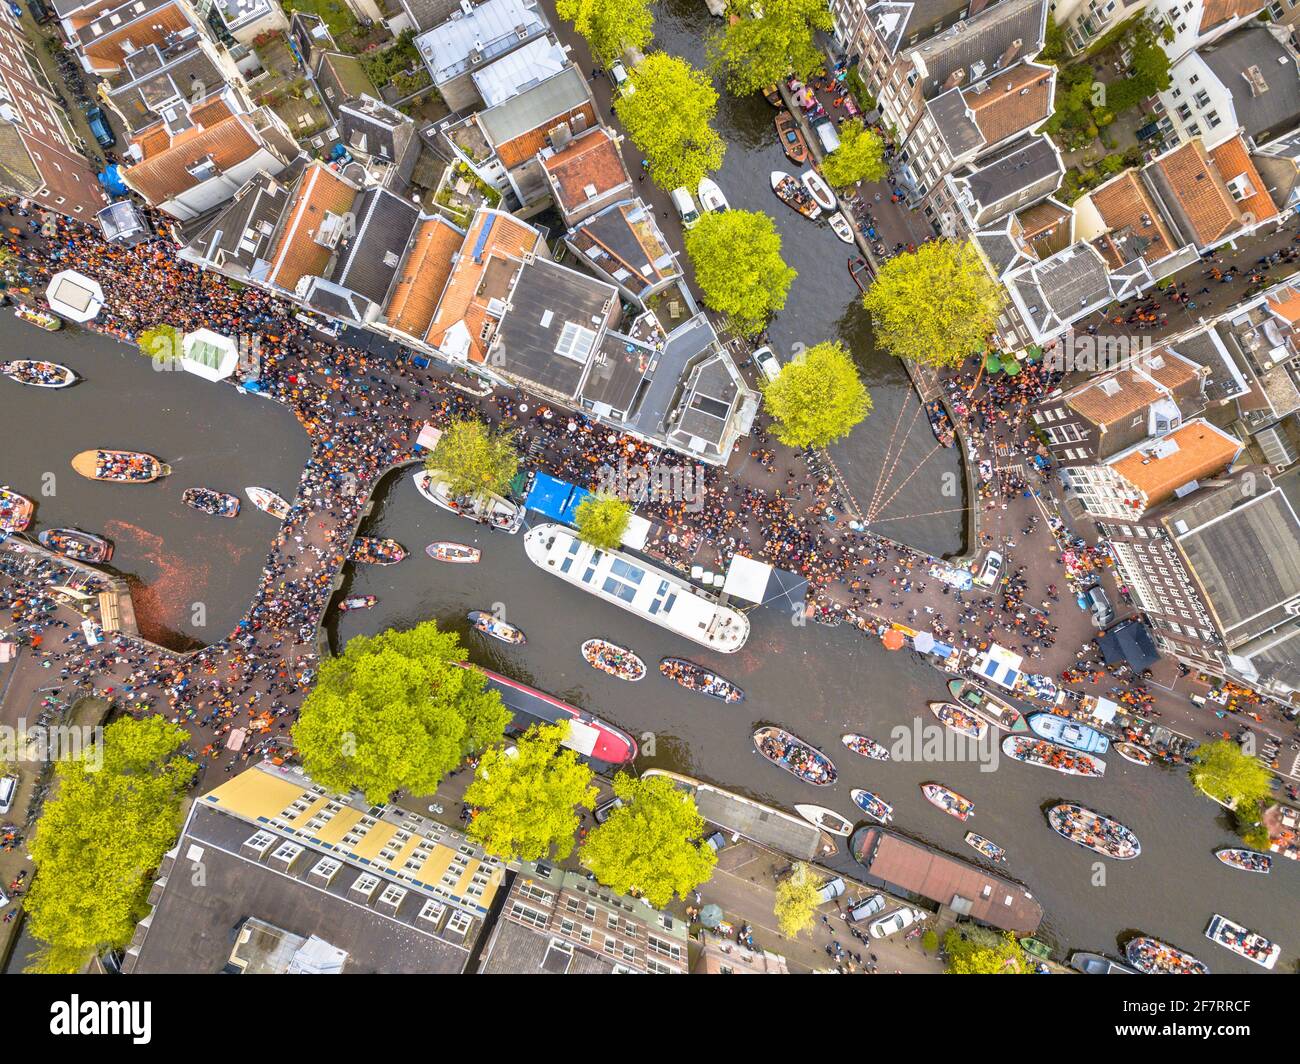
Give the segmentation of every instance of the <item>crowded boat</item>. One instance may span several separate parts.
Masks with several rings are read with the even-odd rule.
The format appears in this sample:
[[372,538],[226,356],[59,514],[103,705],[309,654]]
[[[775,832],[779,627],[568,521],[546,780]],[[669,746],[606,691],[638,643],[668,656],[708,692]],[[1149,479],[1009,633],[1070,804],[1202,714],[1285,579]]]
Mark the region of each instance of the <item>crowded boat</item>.
[[88,479],[125,484],[148,483],[171,474],[171,468],[152,455],[140,452],[104,449],[82,451],[71,460],[72,468],[80,475]]
[[33,516],[34,504],[30,499],[15,492],[6,486],[0,488],[0,532],[23,532],[29,525]]
[[1113,749],[1123,758],[1132,763],[1143,766],[1149,766],[1153,760],[1152,754],[1145,748],[1133,742],[1124,741],[1113,744]]
[[35,387],[58,389],[68,387],[76,382],[78,378],[74,371],[67,367],[54,362],[37,360],[14,360],[0,363],[0,373],[19,383]]
[[729,703],[735,703],[744,700],[745,694],[743,690],[733,683],[700,665],[685,659],[668,657],[661,660],[659,667],[660,673],[688,690]]
[[928,782],[921,785],[922,792],[927,801],[949,815],[963,822],[974,814],[974,803],[950,788],[935,782]]
[[405,559],[408,553],[405,547],[394,539],[365,536],[357,536],[350,551],[350,559],[355,562],[380,565],[390,565],[398,563]]
[[1143,974],[1182,975],[1210,975],[1208,966],[1191,954],[1150,936],[1141,936],[1130,941],[1125,948],[1125,957],[1133,967]]
[[996,863],[1005,862],[1007,858],[1005,849],[999,846],[983,836],[969,831],[964,837],[964,841],[982,855]]
[[1105,773],[1105,762],[1088,754],[1076,751],[1045,740],[1019,736],[1007,736],[1002,742],[1002,750],[1005,755],[1017,761],[1050,769],[1064,774],[1092,778],[1101,778]]
[[886,761],[890,760],[890,754],[887,748],[867,736],[855,733],[846,733],[841,738],[842,743],[851,751],[864,757],[875,760]]
[[1092,754],[1104,754],[1110,746],[1110,740],[1099,731],[1054,713],[1034,713],[1029,716],[1028,720],[1031,730],[1040,737],[1080,752]]
[[1229,867],[1248,872],[1262,874],[1268,874],[1272,867],[1272,859],[1271,855],[1244,848],[1225,848],[1215,852],[1216,859]]
[[803,740],[779,727],[769,726],[757,729],[753,734],[753,743],[759,754],[772,763],[807,783],[817,786],[826,786],[834,783],[837,777],[837,770],[829,758]]
[[251,502],[259,509],[282,521],[288,518],[291,509],[289,503],[279,495],[267,488],[256,486],[246,487],[245,492]]
[[947,685],[952,698],[963,707],[981,717],[996,727],[1014,734],[1027,732],[1029,729],[1023,714],[1006,700],[972,681],[953,678]]
[[936,398],[928,401],[924,404],[924,410],[936,441],[944,448],[950,448],[954,446],[956,436],[953,423],[941,399]]
[[602,639],[594,638],[584,642],[581,647],[582,656],[592,667],[625,681],[636,682],[642,679],[646,674],[646,667],[643,661],[634,653],[627,649]]
[[15,309],[15,316],[19,319],[35,325],[44,330],[51,332],[56,331],[62,327],[63,323],[62,319],[51,312],[23,304],[19,304]]
[[976,740],[981,740],[988,734],[989,724],[951,702],[932,701],[927,704],[931,712],[950,730]]
[[893,807],[877,795],[864,789],[859,788],[851,790],[851,798],[858,807],[868,816],[882,824],[889,824],[893,818]]
[[470,611],[467,616],[474,629],[490,637],[511,645],[523,645],[526,641],[526,637],[521,629],[499,618],[490,611]]
[[1109,858],[1120,860],[1129,860],[1138,857],[1142,851],[1140,842],[1135,834],[1122,823],[1076,804],[1063,803],[1048,809],[1047,818],[1050,826],[1060,835],[1075,844]]
[[1205,932],[1205,937],[1236,954],[1268,970],[1274,967],[1281,953],[1281,946],[1260,934],[1217,913],[1212,916]]
[[799,179],[789,174],[779,171],[773,171],[770,176],[773,191],[785,204],[809,219],[815,219],[821,215],[822,209]]
[[481,549],[452,541],[437,541],[428,545],[425,549],[427,555],[435,560],[449,563],[468,564],[478,563],[481,559]]
[[234,518],[239,514],[241,507],[240,499],[233,495],[202,487],[192,487],[184,490],[181,501],[186,505],[208,515],[223,518]]
[[475,495],[458,495],[452,491],[449,479],[441,470],[422,470],[414,476],[415,486],[422,497],[448,512],[511,534],[517,533],[522,526],[524,515],[523,508],[503,497],[495,494]]
[[99,563],[108,561],[112,557],[113,543],[104,537],[72,528],[55,528],[43,530],[38,536],[38,541],[47,548],[73,560],[88,563]]

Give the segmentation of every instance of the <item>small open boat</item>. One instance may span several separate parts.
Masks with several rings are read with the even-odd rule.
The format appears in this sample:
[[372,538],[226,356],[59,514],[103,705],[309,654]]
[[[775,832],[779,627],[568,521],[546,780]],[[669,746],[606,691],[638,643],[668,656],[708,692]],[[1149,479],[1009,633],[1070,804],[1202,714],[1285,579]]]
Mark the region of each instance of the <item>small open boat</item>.
[[34,507],[31,500],[5,487],[0,487],[0,532],[20,532],[25,530],[31,522]]
[[1130,964],[1142,974],[1154,974],[1207,975],[1210,969],[1193,955],[1150,936],[1141,936],[1128,942],[1125,948],[1125,955]]
[[486,611],[471,611],[467,616],[476,630],[484,634],[503,642],[514,645],[523,645],[526,641],[525,635],[518,627],[496,617],[493,613]]
[[481,559],[481,549],[452,541],[438,541],[427,545],[426,554],[436,560],[450,563],[469,564],[478,563]]
[[946,786],[933,782],[928,782],[921,785],[921,789],[926,800],[948,814],[963,822],[974,814],[974,803]]
[[246,487],[245,492],[251,502],[258,508],[280,520],[286,519],[290,511],[290,504],[280,496],[272,491],[262,487]]
[[1262,874],[1267,874],[1271,871],[1272,859],[1270,855],[1244,848],[1226,848],[1215,852],[1216,858],[1225,865],[1239,870]]
[[1268,970],[1273,968],[1281,954],[1281,946],[1259,934],[1219,914],[1214,913],[1205,932],[1205,937],[1244,958]]
[[350,553],[351,560],[355,562],[382,565],[395,564],[405,559],[408,553],[405,547],[394,539],[364,536],[357,536],[353,543]]
[[841,738],[842,743],[850,750],[864,757],[887,762],[890,758],[890,752],[883,746],[869,737],[855,733],[846,733]]
[[821,806],[812,804],[797,804],[793,807],[797,813],[806,820],[818,827],[834,835],[847,836],[851,833],[854,824],[833,811]]
[[783,150],[790,162],[796,165],[801,165],[809,161],[809,153],[807,145],[793,115],[784,110],[775,117],[775,125]]
[[597,637],[584,642],[581,647],[582,656],[592,667],[628,682],[637,682],[646,675],[646,665],[634,652]]
[[850,244],[854,243],[854,233],[852,225],[842,212],[835,212],[829,216],[830,224],[837,237],[844,242]]
[[201,487],[193,487],[183,490],[182,499],[184,504],[209,515],[224,518],[233,518],[239,514],[241,506],[240,500],[236,496]]
[[729,204],[719,185],[711,179],[707,177],[700,181],[697,191],[700,204],[706,210],[716,212],[722,212],[729,209]]
[[767,726],[758,728],[753,734],[754,746],[761,756],[805,782],[815,786],[826,786],[835,782],[837,774],[834,764],[822,753],[795,735],[776,726]]
[[936,440],[943,448],[951,448],[955,442],[955,430],[950,417],[941,399],[933,399],[925,403],[924,410]]
[[977,740],[982,740],[987,734],[990,726],[988,722],[969,712],[952,702],[932,701],[927,704],[932,713],[950,730]]
[[661,660],[659,667],[661,674],[689,690],[729,703],[741,702],[745,697],[745,692],[732,682],[689,660],[672,657],[668,657]]
[[1031,714],[1028,719],[1031,730],[1040,737],[1081,752],[1093,754],[1105,754],[1109,748],[1110,740],[1099,731],[1056,714],[1039,712]]
[[988,859],[995,862],[1006,862],[1006,850],[984,837],[969,831],[964,838],[965,842]]
[[1113,745],[1113,749],[1124,759],[1136,764],[1146,766],[1151,764],[1153,760],[1153,755],[1143,747],[1130,742],[1118,742]]
[[1019,945],[1026,953],[1041,960],[1048,960],[1051,956],[1051,947],[1042,941],[1032,937],[1027,936],[1019,939]]
[[105,562],[111,558],[113,551],[113,543],[104,537],[73,528],[55,528],[43,530],[38,536],[38,541],[48,549],[77,561],[92,563]]
[[70,386],[78,380],[76,373],[68,367],[53,362],[37,360],[14,360],[0,363],[0,373],[19,383],[35,387],[58,389]]
[[1090,778],[1104,777],[1106,766],[1105,762],[1089,754],[1073,750],[1045,740],[1022,736],[1008,736],[1003,739],[1002,748],[1003,753],[1014,760],[1066,774]]
[[810,195],[805,187],[797,178],[780,171],[773,171],[770,176],[772,188],[778,197],[794,210],[811,219],[820,216],[821,208]]
[[832,190],[823,177],[814,169],[810,168],[802,173],[801,178],[802,182],[816,203],[825,211],[832,212],[837,209],[837,200]]
[[1140,974],[1135,969],[1099,954],[1088,952],[1076,952],[1070,958],[1070,966],[1082,974]]
[[1000,729],[1013,733],[1026,733],[1029,729],[1022,713],[1003,698],[969,680],[953,679],[948,682],[949,692],[956,702]]
[[782,108],[784,104],[777,85],[773,85],[765,86],[762,90],[764,97],[771,106],[778,108]]
[[868,816],[882,824],[889,824],[893,818],[893,807],[877,795],[860,788],[851,790],[851,798],[858,807]]
[[171,474],[171,468],[152,455],[139,452],[104,449],[82,451],[71,459],[72,468],[80,475],[89,479],[115,483],[130,484],[148,483]]
[[1141,855],[1141,845],[1136,835],[1123,824],[1084,807],[1070,803],[1063,803],[1051,808],[1047,813],[1048,822],[1054,831],[1075,844],[1109,858],[1117,860],[1131,860]]
[[510,534],[516,534],[522,526],[525,511],[519,505],[499,495],[491,494],[482,496],[458,495],[452,491],[449,477],[442,471],[420,470],[413,479],[417,490],[426,500],[451,513]]
[[15,309],[15,316],[20,319],[36,325],[48,332],[56,331],[62,327],[63,320],[53,313],[28,306],[20,303]]
[[345,612],[371,608],[379,601],[377,596],[370,594],[365,595],[351,596],[344,599],[339,603],[337,609],[341,612]]

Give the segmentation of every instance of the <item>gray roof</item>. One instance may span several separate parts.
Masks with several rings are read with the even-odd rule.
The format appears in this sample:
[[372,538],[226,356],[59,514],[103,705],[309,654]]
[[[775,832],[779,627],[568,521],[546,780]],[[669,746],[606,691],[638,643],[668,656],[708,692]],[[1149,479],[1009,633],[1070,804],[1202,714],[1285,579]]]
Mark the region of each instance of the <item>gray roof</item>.
[[433,28],[461,10],[461,0],[400,0],[401,5],[410,17],[417,33]]
[[921,86],[923,98],[930,99],[938,95],[956,70],[964,71],[963,85],[976,84],[998,68],[1005,53],[1018,41],[1018,46],[1011,61],[1039,51],[1044,39],[1048,0],[1001,0],[967,19],[957,22],[944,32],[916,46],[909,54],[924,64],[925,74]]
[[1216,326],[1210,326],[1196,333],[1167,344],[1171,350],[1208,370],[1209,374],[1204,383],[1204,394],[1209,403],[1219,402],[1245,395],[1250,389],[1236,364],[1231,352],[1234,345],[1230,336],[1220,335]]
[[634,429],[648,436],[659,437],[666,431],[666,421],[687,369],[698,358],[716,344],[717,336],[704,314],[698,314],[673,330],[666,339],[660,352],[648,387],[637,409],[633,423]]
[[477,116],[478,125],[492,145],[498,146],[539,127],[551,119],[566,114],[591,100],[584,75],[575,67],[569,66],[559,73],[497,106],[483,110]]
[[[1276,39],[1266,26],[1252,22],[1199,51],[1201,57],[1232,95],[1238,120],[1248,137],[1260,140],[1291,130],[1300,122],[1300,77],[1297,73],[1296,54]],[[1253,67],[1268,88],[1257,94],[1246,75]]]
[[1049,196],[1059,188],[1065,169],[1049,137],[1027,134],[977,165],[965,167],[954,179],[959,193],[968,193],[973,201],[966,207],[976,224],[985,224]]
[[225,76],[203,50],[195,46],[195,39],[190,39],[185,47],[173,47],[164,51],[152,45],[134,53],[125,60],[125,69],[107,91],[131,133],[158,122],[163,105],[181,103],[168,125],[173,135],[193,126],[188,117],[190,109],[225,89]]
[[581,397],[584,404],[603,404],[613,412],[618,412],[626,416],[634,409],[636,398],[645,380],[651,375],[655,352],[652,348],[620,333],[607,332],[599,347],[597,357],[582,388]]
[[885,41],[891,53],[896,53],[904,43],[921,34],[928,35],[961,19],[969,6],[969,0],[916,0],[912,3],[901,0],[884,0],[871,6],[868,12],[871,23]]
[[416,37],[414,42],[436,84],[442,85],[485,62],[509,52],[531,37],[547,30],[548,25],[535,0],[486,0],[467,14],[456,11],[455,16]]
[[540,931],[506,919],[499,919],[493,934],[488,952],[479,968],[480,974],[504,974],[540,975],[549,974],[587,975],[612,975],[618,962],[585,948],[574,948],[571,954],[552,953],[550,946],[553,936],[548,932]]
[[580,223],[571,233],[571,242],[589,264],[638,296],[646,290],[664,282],[668,277],[680,275],[672,251],[656,223],[654,212],[640,198],[612,205]]
[[1086,242],[1077,242],[1071,246],[1043,261],[1016,272],[1006,281],[1023,303],[1028,322],[1041,333],[1067,325],[1110,301],[1112,294],[1106,265],[1096,251]]
[[682,399],[670,414],[668,440],[673,446],[696,453],[709,451],[720,455],[722,442],[727,434],[731,419],[741,397],[741,381],[739,373],[727,352],[719,350],[695,367],[687,383]]
[[372,188],[362,192],[353,207],[357,227],[355,236],[346,241],[346,248],[341,247],[341,263],[331,280],[343,287],[359,293],[377,305],[383,303],[418,219],[420,210],[415,204],[386,190]]
[[959,88],[953,88],[930,100],[926,105],[949,152],[955,159],[984,146],[985,139],[968,112],[966,103]]
[[992,264],[999,278],[1011,270],[1036,262],[1036,256],[1026,252],[1020,240],[1013,236],[1012,230],[1016,223],[1013,215],[1008,215],[985,228],[973,233],[973,239]]
[[190,241],[184,257],[196,258],[227,273],[247,274],[259,257],[263,257],[273,237],[276,226],[290,198],[289,194],[306,163],[300,158],[276,178],[264,172],[250,179],[236,194],[233,200],[199,233]]

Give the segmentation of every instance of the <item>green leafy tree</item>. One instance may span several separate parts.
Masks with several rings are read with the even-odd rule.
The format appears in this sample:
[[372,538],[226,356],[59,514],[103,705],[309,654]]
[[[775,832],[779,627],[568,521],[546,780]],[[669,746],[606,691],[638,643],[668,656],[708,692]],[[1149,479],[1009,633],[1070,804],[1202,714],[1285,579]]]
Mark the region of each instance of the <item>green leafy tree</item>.
[[509,860],[565,859],[571,854],[580,821],[579,809],[591,809],[598,793],[591,783],[593,772],[570,750],[559,747],[568,732],[568,724],[533,726],[515,743],[513,751],[501,745],[485,751],[465,795],[465,802],[480,809],[468,828],[468,835],[490,852]]
[[883,180],[889,171],[883,156],[884,144],[879,135],[866,127],[861,119],[855,119],[841,124],[839,129],[840,145],[823,160],[822,174],[831,185],[837,188],[846,188],[864,180],[871,182]]
[[721,166],[726,144],[710,124],[715,115],[718,97],[707,76],[683,60],[663,53],[653,53],[635,66],[629,74],[630,92],[625,92],[615,104],[617,113],[631,139],[649,163],[650,176],[663,189],[683,187],[694,189],[707,174]]
[[1131,79],[1136,82],[1144,97],[1167,90],[1171,86],[1170,61],[1152,24],[1143,19],[1134,29],[1130,44],[1132,55],[1130,66]]
[[557,12],[561,18],[573,23],[575,29],[587,42],[594,57],[603,63],[612,63],[630,49],[643,50],[653,39],[653,19],[649,6],[649,0],[557,0]]
[[939,939],[935,929],[927,929],[922,936],[922,946],[925,951],[932,953],[938,949],[939,945]]
[[774,910],[782,934],[790,938],[795,938],[812,924],[821,901],[820,892],[821,880],[806,862],[798,862],[791,873],[776,886]]
[[183,352],[183,334],[178,328],[170,324],[163,323],[141,331],[136,337],[137,346],[142,353],[161,365],[170,365],[181,359]]
[[748,95],[793,75],[802,80],[825,66],[826,58],[814,39],[815,31],[833,31],[833,18],[825,0],[768,0],[760,5],[747,0],[729,0],[728,16],[738,16],[708,39],[709,64],[725,74],[728,91],[737,96]]
[[519,458],[512,432],[492,432],[481,420],[465,419],[452,423],[444,432],[426,460],[426,468],[431,471],[440,471],[448,476],[450,489],[457,495],[483,496],[504,493],[518,470]]
[[458,666],[466,657],[455,632],[440,632],[430,620],[405,631],[390,630],[374,637],[355,636],[340,656],[323,662],[315,686],[304,701],[299,722],[291,730],[307,773],[324,788],[344,793],[359,788],[372,803],[385,803],[400,787],[416,794],[431,794],[443,777],[465,757],[500,740],[511,717],[496,691],[489,690],[480,672]]
[[699,839],[704,835],[704,824],[691,794],[676,787],[669,778],[657,776],[636,778],[621,772],[613,781],[614,794],[625,803],[612,811],[608,819],[591,832],[582,848],[581,859],[601,883],[624,895],[637,889],[657,909],[668,905],[674,895],[683,897],[710,877],[716,860],[714,849]]
[[1216,799],[1238,805],[1261,801],[1270,795],[1270,774],[1266,767],[1254,757],[1246,754],[1237,743],[1229,740],[1221,740],[1200,746],[1193,757],[1193,763],[1188,773],[1194,785]]
[[876,338],[895,356],[940,368],[957,366],[981,349],[994,329],[1005,299],[998,284],[990,277],[971,242],[941,239],[924,243],[913,252],[894,256],[884,265],[862,301],[874,320]]
[[25,904],[30,932],[42,944],[32,970],[47,973],[70,973],[79,970],[95,953],[126,946],[145,913],[150,876],[174,842],[181,823],[181,808],[185,791],[195,772],[195,764],[177,753],[187,739],[185,731],[157,716],[142,719],[124,718],[104,728],[101,744],[77,758],[60,761],[55,768],[56,796],[46,804],[29,848],[36,872]]
[[968,931],[965,937],[954,927],[948,931],[944,939],[944,949],[948,958],[947,973],[953,974],[999,975],[1010,974],[1032,974],[1035,970],[1036,961],[1025,953],[1011,933],[996,937],[990,942],[985,940],[983,936],[973,935]]
[[727,315],[737,330],[749,336],[760,332],[772,315],[784,306],[790,285],[796,276],[796,271],[786,265],[781,256],[782,242],[771,217],[767,213],[739,210],[705,213],[697,225],[685,233],[685,246],[695,269],[696,279],[708,307]]
[[838,342],[827,342],[814,346],[783,366],[777,378],[763,388],[766,411],[776,419],[774,433],[781,442],[793,447],[822,447],[848,433],[871,412],[872,401],[846,349]]
[[583,541],[603,549],[614,549],[619,547],[630,520],[631,508],[627,502],[613,495],[590,495],[581,502],[576,513],[576,522],[578,534]]

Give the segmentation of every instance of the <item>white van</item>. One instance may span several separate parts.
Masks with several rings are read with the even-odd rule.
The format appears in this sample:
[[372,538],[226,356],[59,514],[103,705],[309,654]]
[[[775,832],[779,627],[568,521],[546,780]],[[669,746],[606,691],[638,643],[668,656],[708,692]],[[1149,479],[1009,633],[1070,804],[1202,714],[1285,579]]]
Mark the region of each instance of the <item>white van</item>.
[[829,154],[837,149],[841,144],[834,123],[828,119],[815,124],[815,130],[825,152]]
[[12,807],[16,793],[19,780],[17,775],[6,775],[0,779],[0,815],[7,814]]
[[683,227],[687,229],[692,228],[700,220],[700,214],[697,206],[689,190],[683,186],[671,191],[671,199],[682,220]]

